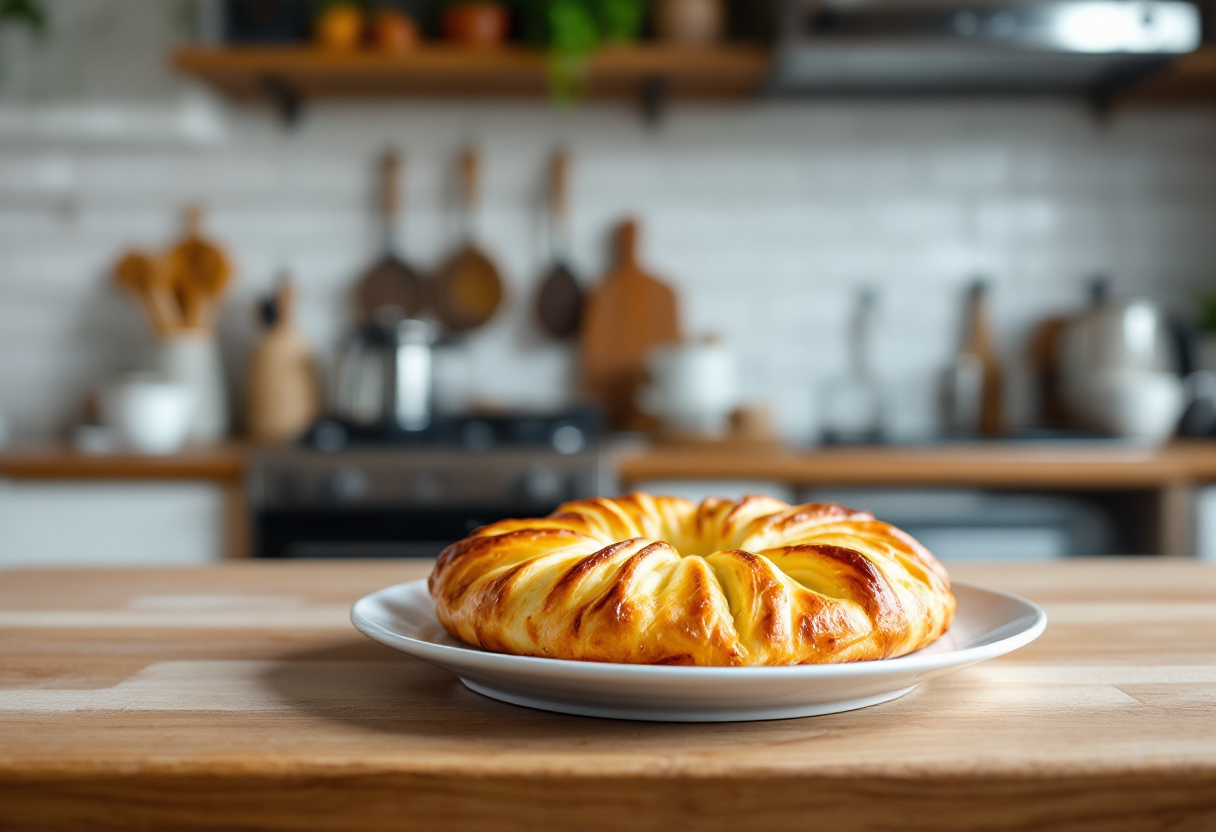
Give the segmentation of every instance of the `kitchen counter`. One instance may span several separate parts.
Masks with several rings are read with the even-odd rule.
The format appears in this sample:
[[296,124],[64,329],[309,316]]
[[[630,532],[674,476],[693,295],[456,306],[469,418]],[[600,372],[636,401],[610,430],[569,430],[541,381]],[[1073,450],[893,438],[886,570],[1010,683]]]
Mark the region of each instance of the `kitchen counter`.
[[0,479],[31,482],[89,482],[100,485],[110,482],[155,482],[168,481],[205,483],[221,491],[223,520],[222,555],[234,559],[248,557],[252,547],[249,513],[245,490],[245,476],[250,447],[234,443],[205,448],[187,450],[173,455],[154,456],[125,453],[111,454],[85,454],[63,445],[0,449]]
[[[1180,440],[1160,448],[1100,443],[974,443],[798,449],[786,447],[747,449],[707,445],[690,448],[658,446],[612,452],[615,470],[625,485],[649,480],[692,479],[770,480],[797,485],[925,485],[1026,488],[1083,488],[1104,489],[1157,488],[1180,482],[1216,480],[1216,441]],[[0,450],[0,477],[19,479],[193,479],[239,482],[252,447],[234,444],[164,456],[143,456],[130,454],[86,455],[61,446]]]
[[1047,633],[1025,649],[927,684],[900,700],[845,714],[762,723],[679,725],[594,720],[533,711],[477,696],[445,672],[370,642],[347,623],[353,600],[381,586],[426,575],[427,563],[236,563],[200,569],[8,572],[0,582],[0,829],[48,829],[521,830],[956,829],[1216,829],[1216,568],[1172,559],[1077,561],[1043,565],[955,567],[954,575],[1023,594],[1047,608]]
[[[625,490],[650,481],[693,480],[747,480],[777,482],[791,486],[953,487],[1038,490],[1136,490],[1156,493],[1157,551],[1177,555],[1194,552],[1194,487],[1216,479],[1216,441],[1178,440],[1158,449],[1111,443],[984,443],[796,449],[783,447],[750,449],[725,446],[621,448],[610,452],[610,465]],[[247,503],[244,492],[244,474],[253,447],[233,444],[162,457],[130,455],[86,455],[61,447],[0,451],[0,478],[33,480],[201,480],[213,482],[224,489],[228,557],[244,557],[250,550]]]
[[1159,448],[1112,443],[982,442],[932,445],[831,447],[802,450],[784,448],[756,451],[704,448],[655,447],[618,456],[617,470],[624,484],[660,479],[721,479],[766,480],[798,485],[892,486],[901,485],[1013,488],[1108,489],[1159,488],[1175,483],[1216,479],[1216,441],[1180,440]]
[[249,448],[234,443],[162,456],[139,455],[127,453],[105,454],[85,454],[66,446],[57,445],[0,450],[0,478],[45,480],[203,480],[224,483],[238,483],[243,479]]

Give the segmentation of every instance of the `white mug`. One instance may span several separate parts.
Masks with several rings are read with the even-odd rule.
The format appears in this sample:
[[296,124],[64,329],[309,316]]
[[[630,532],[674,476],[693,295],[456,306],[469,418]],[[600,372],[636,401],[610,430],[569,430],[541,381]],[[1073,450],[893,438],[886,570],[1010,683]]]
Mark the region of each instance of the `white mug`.
[[160,455],[173,453],[182,447],[189,432],[195,409],[195,398],[191,390],[182,384],[166,381],[150,376],[128,376],[107,385],[101,395],[101,415],[103,424],[110,429],[121,448],[141,454]]

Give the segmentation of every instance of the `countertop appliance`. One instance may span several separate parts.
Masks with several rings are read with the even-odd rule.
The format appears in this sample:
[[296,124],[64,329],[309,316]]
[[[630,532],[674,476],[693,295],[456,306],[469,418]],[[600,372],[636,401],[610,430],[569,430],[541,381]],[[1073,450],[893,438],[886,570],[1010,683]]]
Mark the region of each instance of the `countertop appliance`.
[[566,501],[611,492],[614,486],[599,446],[598,412],[590,409],[553,414],[503,414],[437,418],[424,431],[374,430],[333,421],[318,423],[300,445],[261,452],[251,460],[248,477],[256,556],[266,558],[435,557],[447,546],[482,525],[514,516],[544,516]]
[[1092,305],[1068,325],[1062,336],[1060,360],[1062,391],[1069,408],[1083,424],[1107,434],[1156,443],[1166,440],[1174,432],[1185,405],[1186,389],[1177,371],[1181,361],[1175,332],[1162,308],[1147,298],[1109,299],[1103,283],[1095,284]]
[[434,406],[433,346],[438,335],[433,325],[424,320],[404,319],[388,325],[380,323],[359,328],[346,343],[340,357],[330,409],[337,416],[364,429],[415,432],[424,430],[431,424]]
[[1061,0],[1057,2],[1005,0],[800,0],[772,1],[778,48],[770,88],[777,93],[855,94],[966,93],[1041,93],[1080,94],[1102,99],[1167,62],[1172,56],[1193,51],[1200,44],[1201,20],[1197,6],[1173,0]]

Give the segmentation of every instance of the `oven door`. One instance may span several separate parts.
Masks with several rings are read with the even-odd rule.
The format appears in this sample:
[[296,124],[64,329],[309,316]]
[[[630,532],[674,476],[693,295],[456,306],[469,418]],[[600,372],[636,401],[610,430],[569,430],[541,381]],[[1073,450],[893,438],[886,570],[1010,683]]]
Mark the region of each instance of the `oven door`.
[[544,516],[556,508],[557,504],[549,506],[525,505],[512,507],[500,504],[479,506],[372,508],[280,509],[259,511],[254,518],[257,556],[263,558],[308,559],[435,558],[450,544],[465,537],[475,529],[496,521],[513,517]]
[[396,448],[363,448],[330,453],[300,448],[265,451],[251,461],[249,489],[256,556],[264,558],[314,558],[437,557],[442,549],[484,525],[507,518],[546,516],[565,501],[595,496],[610,488],[601,454],[594,448],[566,455],[554,450],[515,448],[473,452],[456,448]]

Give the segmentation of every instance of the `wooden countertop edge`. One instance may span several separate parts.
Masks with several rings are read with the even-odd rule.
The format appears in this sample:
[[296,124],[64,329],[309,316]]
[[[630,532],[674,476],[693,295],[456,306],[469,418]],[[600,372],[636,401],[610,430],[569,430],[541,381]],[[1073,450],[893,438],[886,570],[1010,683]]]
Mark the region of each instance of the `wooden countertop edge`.
[[978,444],[759,451],[707,451],[659,447],[617,453],[614,462],[619,477],[626,486],[652,480],[675,479],[714,479],[769,480],[798,485],[951,485],[1112,489],[1123,488],[1158,488],[1174,484],[1216,479],[1216,443],[1189,440],[1176,442],[1159,449],[1129,446],[1041,445],[990,445]]
[[[653,480],[690,479],[770,480],[796,485],[940,485],[1044,488],[1149,489],[1216,479],[1216,442],[1181,440],[1159,449],[1084,445],[1032,446],[981,444],[808,449],[781,448],[761,449],[653,447],[609,450],[610,464],[626,487]],[[0,478],[23,480],[192,480],[236,483],[242,480],[255,447],[236,443],[169,456],[85,455],[63,447],[0,450]]]
[[966,777],[929,782],[906,777],[801,777],[796,781],[758,777],[648,778],[570,777],[558,781],[526,777],[337,776],[331,781],[306,776],[234,777],[145,776],[134,772],[78,783],[23,780],[0,806],[0,827],[30,830],[155,828],[162,829],[255,828],[263,830],[398,830],[406,817],[411,829],[446,830],[577,828],[594,832],[626,828],[710,830],[761,829],[783,832],[806,829],[809,816],[819,829],[897,828],[912,831],[989,827],[995,811],[1006,829],[1157,829],[1165,817],[1202,822],[1214,816],[1211,772],[1148,772],[1144,776]]
[[124,454],[84,454],[65,447],[50,447],[0,451],[0,478],[23,480],[185,480],[239,482],[244,476],[251,448],[243,445],[233,444],[163,456]]
[[[725,779],[762,782],[813,778],[831,782],[873,778],[907,782],[959,782],[982,779],[1015,782],[1068,778],[1078,782],[1116,778],[1138,778],[1147,776],[1198,777],[1216,785],[1216,763],[1186,759],[1141,761],[1111,760],[1109,765],[1095,767],[1091,762],[1079,767],[1066,761],[1048,766],[1002,765],[998,762],[969,762],[965,767],[951,768],[939,765],[917,771],[902,763],[885,769],[883,763],[843,766],[753,765],[744,770],[726,769],[721,764],[699,770],[655,768],[644,762],[615,767],[598,764],[595,769],[565,770],[559,766],[504,768],[500,762],[488,762],[479,767],[464,758],[425,763],[328,762],[324,760],[270,759],[252,762],[246,757],[210,758],[188,762],[138,758],[138,778],[258,778],[269,781],[294,778],[376,779],[403,778],[556,781],[676,781],[699,782]],[[15,758],[0,759],[0,784],[92,782],[133,776],[131,759],[98,760],[85,757],[52,762]]]

